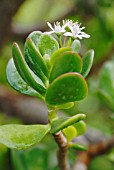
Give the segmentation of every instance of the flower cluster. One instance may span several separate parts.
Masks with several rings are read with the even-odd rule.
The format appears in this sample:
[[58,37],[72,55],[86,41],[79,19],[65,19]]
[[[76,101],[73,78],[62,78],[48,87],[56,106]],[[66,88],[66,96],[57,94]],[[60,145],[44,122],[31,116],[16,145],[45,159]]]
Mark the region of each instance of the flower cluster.
[[[79,27],[82,25],[77,22],[73,22],[72,20],[63,20],[63,24],[61,27],[60,22],[56,21],[58,22],[54,23],[54,27],[52,27],[52,26],[48,21],[47,23],[49,27],[50,27],[52,31],[49,32],[49,34],[55,33],[56,34],[63,34],[64,36],[68,36],[72,37],[76,39],[77,38],[81,39],[84,38],[88,38],[91,36],[82,31],[82,30],[86,28],[84,27]],[[70,31],[67,31],[67,27],[68,29]]]

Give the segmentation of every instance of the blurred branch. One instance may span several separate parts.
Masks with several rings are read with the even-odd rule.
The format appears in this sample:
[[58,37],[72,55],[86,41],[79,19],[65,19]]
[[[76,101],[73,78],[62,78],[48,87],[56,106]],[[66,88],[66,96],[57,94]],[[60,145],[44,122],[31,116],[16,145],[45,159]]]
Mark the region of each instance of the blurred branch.
[[5,41],[8,37],[9,34],[11,30],[10,31],[11,27],[11,24],[12,18],[17,11],[20,6],[25,0],[1,0],[0,3],[0,50],[1,50],[3,45]]
[[92,159],[100,155],[106,154],[108,152],[114,147],[114,135],[112,138],[106,141],[101,141],[97,143],[91,144],[89,146],[87,152],[81,151],[83,152],[79,152],[77,160],[74,167],[74,170],[87,170],[89,169],[89,165]]
[[4,87],[0,86],[0,111],[5,113],[10,116],[15,116],[19,118],[23,121],[23,123],[27,124],[44,123],[44,124],[48,122],[47,117],[47,110],[46,106],[42,101],[32,97],[30,97],[15,93],[11,93],[13,92]]

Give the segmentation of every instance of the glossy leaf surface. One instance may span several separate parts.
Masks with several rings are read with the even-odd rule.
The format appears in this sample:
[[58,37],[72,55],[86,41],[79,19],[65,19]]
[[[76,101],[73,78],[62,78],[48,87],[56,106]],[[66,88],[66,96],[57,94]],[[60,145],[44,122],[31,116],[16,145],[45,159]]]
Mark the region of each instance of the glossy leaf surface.
[[52,36],[45,33],[41,35],[39,41],[38,47],[41,54],[43,57],[45,54],[49,54],[51,56],[53,52],[57,50],[59,48],[59,44],[58,43]]
[[67,51],[67,52],[62,53],[57,59],[52,69],[50,76],[50,83],[56,78],[61,75],[65,73],[72,72],[78,72],[80,73],[82,69],[82,60],[80,56],[76,53]]
[[61,130],[62,130],[67,127],[85,118],[86,117],[85,114],[77,114],[77,115],[70,117],[62,117],[57,119],[52,122],[51,127],[51,131],[49,132],[53,133],[56,133],[60,131]]
[[17,71],[15,66],[14,64],[13,57],[9,62],[6,69],[6,73],[7,79],[10,85],[16,90],[23,94],[24,94],[37,97],[40,98],[42,98],[42,96],[38,93],[25,82],[21,77]]
[[27,149],[39,143],[50,130],[50,126],[49,124],[47,125],[24,125],[8,124],[10,125],[6,125],[0,126],[0,143],[4,144],[5,145],[10,148],[14,149],[23,150]]
[[84,78],[78,73],[65,73],[57,78],[52,82],[47,90],[46,96],[46,100],[47,104],[52,105],[59,105],[64,104],[69,102],[73,102],[76,101],[81,100],[86,97],[86,96],[88,92],[88,87],[86,82]]
[[45,62],[42,57],[40,53],[34,44],[31,40],[32,39],[27,39],[25,45],[25,49],[24,56],[26,61],[28,65],[35,74],[44,82],[46,81],[46,77],[45,76],[49,77],[48,76],[48,69]]
[[44,87],[37,83],[35,79],[33,77],[30,71],[29,70],[28,66],[27,65],[23,56],[19,47],[16,43],[14,43],[12,49],[12,53],[15,65],[17,69],[17,70],[22,78],[23,78],[25,82],[37,91],[43,95],[44,95],[46,90],[45,89]]
[[60,48],[53,53],[51,57],[50,62],[52,66],[54,65],[58,57],[63,53],[67,51],[71,51],[71,48],[67,47],[63,47],[61,48]]
[[81,44],[79,40],[74,40],[71,47],[74,52],[79,53],[81,46]]
[[81,73],[84,77],[88,77],[86,76],[88,75],[93,63],[94,55],[94,50],[89,50],[82,59],[83,59],[83,64],[82,73]]

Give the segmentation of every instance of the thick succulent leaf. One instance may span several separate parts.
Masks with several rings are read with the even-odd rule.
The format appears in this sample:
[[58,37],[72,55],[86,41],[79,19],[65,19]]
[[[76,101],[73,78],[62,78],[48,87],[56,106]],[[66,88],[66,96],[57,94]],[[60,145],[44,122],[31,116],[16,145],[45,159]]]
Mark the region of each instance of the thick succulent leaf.
[[49,124],[45,125],[24,125],[8,124],[10,125],[6,125],[0,126],[0,143],[5,145],[10,148],[14,149],[23,150],[27,149],[39,143],[50,130],[50,126]]
[[83,64],[82,73],[80,73],[84,76],[82,77],[87,77],[87,75],[88,75],[93,63],[94,55],[94,50],[89,50],[82,59],[83,59]]
[[78,73],[65,73],[57,78],[52,82],[47,90],[46,95],[46,101],[48,105],[59,105],[64,104],[70,102],[72,102],[84,99],[86,96],[88,92],[88,87],[86,82],[84,78]]
[[50,83],[56,78],[61,75],[65,73],[72,72],[78,72],[80,73],[82,69],[82,60],[80,56],[76,53],[67,51],[67,52],[62,53],[57,59],[54,65],[50,74],[50,80],[49,78]]
[[53,53],[51,57],[50,62],[52,66],[55,64],[56,60],[62,53],[67,51],[71,51],[71,48],[69,47],[63,47],[61,48],[60,48]]
[[74,139],[77,135],[77,131],[76,128],[72,125],[68,126],[68,127],[63,129],[63,132],[66,137],[68,142],[71,142],[73,138]]
[[83,135],[86,131],[87,127],[86,128],[86,123],[82,120],[78,122],[73,125],[76,129],[77,131],[77,136]]
[[23,94],[24,94],[37,97],[42,99],[43,97],[27,84],[21,77],[17,71],[17,70],[14,64],[13,57],[9,62],[6,69],[6,73],[7,79],[10,85],[16,90]]
[[71,145],[70,143],[70,147],[79,151],[87,151],[88,147],[87,149],[87,146],[80,144],[76,143],[72,143]]
[[55,106],[55,109],[58,110],[64,109],[68,109],[74,106],[74,102],[68,102],[70,103],[66,103],[61,105]]
[[71,47],[74,52],[79,53],[81,46],[81,44],[79,40],[74,40]]
[[46,79],[47,81],[46,76],[48,77],[48,69],[44,60],[38,50],[34,44],[31,39],[27,38],[25,45],[24,54],[25,59],[28,65],[35,74],[45,83]]
[[99,95],[101,99],[102,97],[102,100],[106,105],[107,106],[111,109],[114,110],[114,62],[110,61],[108,62],[106,62],[103,66],[100,72],[99,79]]
[[49,132],[53,133],[56,133],[60,131],[61,130],[62,130],[67,127],[85,118],[86,117],[85,114],[77,114],[77,115],[70,117],[63,117],[56,119],[53,121],[52,122],[51,127],[51,131]]
[[34,89],[40,93],[40,94],[44,95],[46,91],[44,87],[36,82],[36,81],[33,77],[30,71],[29,70],[28,66],[27,65],[23,56],[19,47],[16,43],[14,43],[12,49],[12,53],[15,65],[17,69],[17,70],[22,78],[23,78],[24,81]]
[[53,52],[57,50],[59,47],[59,45],[57,41],[56,42],[56,38],[55,40],[52,36],[45,33],[41,35],[39,41],[38,47],[41,54],[43,57],[45,54],[49,54],[51,56]]
[[42,33],[43,32],[37,31],[33,31],[33,32],[29,34],[28,38],[29,38],[33,41],[37,48],[38,48],[39,39]]

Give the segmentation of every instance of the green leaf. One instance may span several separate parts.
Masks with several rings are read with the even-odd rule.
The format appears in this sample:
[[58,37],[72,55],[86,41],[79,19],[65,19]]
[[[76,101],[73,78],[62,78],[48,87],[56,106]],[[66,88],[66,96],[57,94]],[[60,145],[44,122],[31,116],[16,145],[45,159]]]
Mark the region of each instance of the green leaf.
[[13,58],[11,58],[8,64],[6,69],[6,73],[7,79],[9,83],[14,89],[23,94],[24,94],[37,97],[42,99],[43,97],[36,91],[27,84],[21,77],[17,71],[15,66],[14,63]]
[[38,47],[41,54],[43,57],[45,54],[49,54],[51,56],[53,52],[57,50],[59,47],[59,45],[57,41],[56,42],[56,38],[55,40],[52,36],[45,33],[41,35],[39,41]]
[[14,43],[12,49],[12,53],[15,65],[17,69],[17,70],[22,78],[23,78],[24,81],[34,89],[40,93],[40,94],[44,95],[46,91],[44,87],[37,82],[36,81],[33,77],[27,65],[23,56],[19,47],[16,43]]
[[76,143],[72,143],[71,145],[70,143],[70,147],[79,151],[87,151],[87,146],[80,144]]
[[8,124],[10,125],[6,125],[0,126],[0,143],[1,143],[12,149],[23,150],[27,149],[39,143],[50,130],[50,124],[44,125],[24,125]]
[[79,40],[74,40],[71,47],[74,52],[79,53],[81,46],[81,44]]
[[54,52],[51,56],[50,62],[52,66],[54,65],[58,57],[63,53],[67,51],[71,51],[71,48],[69,47],[63,47],[61,48],[60,48]]
[[68,102],[70,103],[66,103],[61,105],[55,106],[55,109],[59,110],[64,109],[68,109],[74,106],[74,102]]
[[55,64],[54,65],[50,74],[50,80],[49,78],[50,83],[56,78],[61,75],[65,73],[72,72],[78,72],[80,73],[82,69],[82,60],[80,56],[76,53],[67,51],[67,52],[62,53],[57,59]]
[[60,131],[61,130],[62,130],[67,127],[85,118],[86,117],[85,114],[77,114],[77,115],[70,117],[63,117],[56,119],[53,121],[52,122],[51,127],[51,131],[49,132],[53,133],[56,133]]
[[77,136],[83,135],[86,131],[87,127],[86,129],[86,123],[82,120],[78,122],[73,125],[76,129],[77,131]]
[[33,41],[37,48],[38,48],[39,39],[42,34],[42,32],[38,31],[33,31],[33,32],[29,34],[28,38],[29,38]]
[[87,52],[83,58],[82,57],[83,61],[83,65],[82,72],[81,74],[85,77],[87,77],[87,76],[89,73],[93,63],[94,55],[94,50],[91,50],[87,51]]
[[76,128],[72,125],[68,126],[68,127],[63,129],[63,132],[66,137],[68,142],[72,142],[70,141],[75,138],[77,136],[77,132]]
[[46,95],[46,101],[48,105],[59,105],[64,104],[70,102],[72,102],[84,99],[87,95],[88,91],[88,87],[86,82],[84,78],[78,73],[65,73],[54,80],[50,85],[47,90]]
[[27,38],[25,45],[25,49],[24,53],[25,59],[28,65],[35,74],[45,83],[46,83],[47,79],[46,77],[48,77],[48,69],[44,60],[38,50],[34,44],[31,39]]
[[104,102],[106,106],[111,109],[114,110],[114,62],[110,61],[108,62],[106,62],[103,66],[100,72],[99,77],[99,88],[98,90],[99,96],[102,100],[103,104]]

